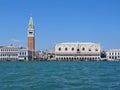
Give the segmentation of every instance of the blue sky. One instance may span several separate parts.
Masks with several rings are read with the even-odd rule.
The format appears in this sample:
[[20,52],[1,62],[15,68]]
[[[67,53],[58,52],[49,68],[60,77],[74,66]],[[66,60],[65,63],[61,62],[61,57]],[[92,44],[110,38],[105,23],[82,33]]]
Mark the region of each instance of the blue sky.
[[1,30],[0,37],[0,45],[4,45],[6,46],[12,44],[18,46],[22,46],[20,45],[27,47],[27,29],[30,16],[31,15],[32,15],[34,22],[35,26],[36,42],[36,50],[45,50],[54,47],[55,43],[68,42],[96,42],[101,44],[103,50],[104,49],[120,48],[120,0],[0,0],[0,32]]

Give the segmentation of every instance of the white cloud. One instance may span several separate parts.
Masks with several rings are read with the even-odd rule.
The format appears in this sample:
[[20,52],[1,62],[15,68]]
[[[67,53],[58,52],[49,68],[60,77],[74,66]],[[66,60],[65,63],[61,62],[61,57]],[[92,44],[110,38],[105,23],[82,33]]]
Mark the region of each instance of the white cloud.
[[14,38],[13,38],[8,41],[8,45],[11,45],[19,47],[20,46],[25,47],[26,46],[25,42],[24,42],[21,40]]
[[16,39],[11,39],[11,42],[17,43],[22,42],[20,40]]

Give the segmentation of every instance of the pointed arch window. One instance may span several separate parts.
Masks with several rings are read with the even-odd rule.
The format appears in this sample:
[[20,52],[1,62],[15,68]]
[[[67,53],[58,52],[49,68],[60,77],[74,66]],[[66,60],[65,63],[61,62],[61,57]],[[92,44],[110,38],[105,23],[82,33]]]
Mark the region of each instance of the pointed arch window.
[[97,47],[95,50],[96,51],[98,51]]
[[65,51],[69,50],[67,49],[69,48],[65,48]]
[[88,50],[91,51],[91,49]]
[[60,51],[61,51],[61,48],[57,49]]
[[74,48],[72,48],[72,51],[74,51]]
[[83,46],[82,51],[85,51],[85,48]]
[[77,53],[78,52],[81,50],[77,49]]

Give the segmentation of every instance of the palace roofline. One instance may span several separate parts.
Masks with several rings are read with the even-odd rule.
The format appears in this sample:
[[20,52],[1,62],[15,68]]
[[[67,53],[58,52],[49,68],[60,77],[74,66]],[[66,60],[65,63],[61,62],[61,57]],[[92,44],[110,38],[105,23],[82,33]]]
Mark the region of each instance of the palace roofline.
[[66,42],[62,43],[57,43],[60,44],[98,44],[98,43],[86,42]]

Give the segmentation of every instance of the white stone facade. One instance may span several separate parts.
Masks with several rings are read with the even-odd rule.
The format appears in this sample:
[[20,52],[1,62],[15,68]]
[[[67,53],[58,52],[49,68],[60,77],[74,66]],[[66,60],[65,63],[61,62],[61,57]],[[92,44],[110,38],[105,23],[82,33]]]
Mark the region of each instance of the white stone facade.
[[19,60],[23,61],[25,60],[29,61],[27,60],[32,60],[32,51],[30,51],[25,48],[19,48],[18,59]]
[[11,61],[24,60],[28,60],[32,57],[32,53],[31,55],[30,51],[26,50],[28,49],[22,48],[21,48],[13,46],[0,46],[0,61]]
[[61,44],[56,44],[55,49],[55,60],[100,60],[100,53],[101,49],[99,44],[95,43],[59,43]]
[[112,49],[106,52],[107,54],[107,59],[110,60],[120,60],[120,49]]

